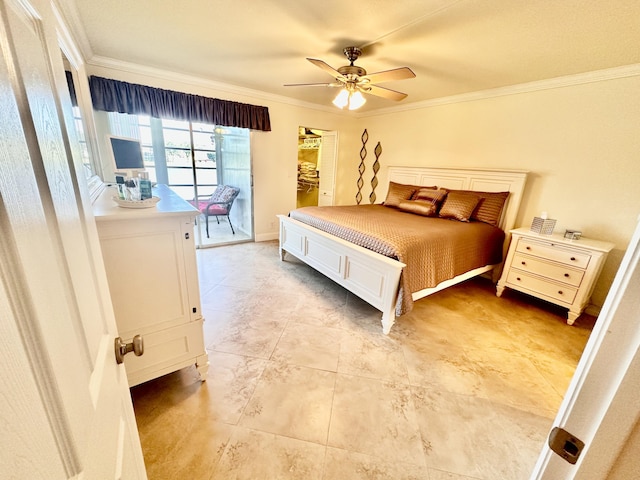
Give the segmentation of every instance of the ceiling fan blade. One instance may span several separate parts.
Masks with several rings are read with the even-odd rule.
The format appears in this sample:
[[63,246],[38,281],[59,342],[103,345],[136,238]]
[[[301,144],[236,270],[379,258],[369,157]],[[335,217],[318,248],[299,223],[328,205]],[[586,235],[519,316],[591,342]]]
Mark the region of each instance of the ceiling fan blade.
[[359,89],[364,93],[373,95],[396,101],[400,101],[407,97],[407,94],[399,92],[386,88],[378,86],[372,85],[368,85],[365,87]]
[[372,84],[377,83],[413,78],[417,75],[409,68],[405,67],[398,68],[374,73],[363,76],[362,79],[367,80]]
[[287,87],[292,86],[314,86],[335,87],[341,87],[344,85],[341,83],[300,83],[298,84],[286,84],[282,85]]
[[346,79],[342,74],[322,60],[310,58],[307,58],[307,60],[316,66],[328,73],[332,76],[337,79]]

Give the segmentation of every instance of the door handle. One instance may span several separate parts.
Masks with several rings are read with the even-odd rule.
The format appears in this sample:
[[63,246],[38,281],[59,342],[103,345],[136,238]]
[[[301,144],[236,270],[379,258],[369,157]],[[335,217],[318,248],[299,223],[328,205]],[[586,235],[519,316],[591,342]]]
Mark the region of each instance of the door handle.
[[143,338],[139,335],[135,335],[131,343],[126,343],[119,337],[116,338],[114,342],[114,347],[117,364],[122,364],[124,360],[124,356],[128,353],[133,352],[137,356],[143,355],[144,351],[144,347]]

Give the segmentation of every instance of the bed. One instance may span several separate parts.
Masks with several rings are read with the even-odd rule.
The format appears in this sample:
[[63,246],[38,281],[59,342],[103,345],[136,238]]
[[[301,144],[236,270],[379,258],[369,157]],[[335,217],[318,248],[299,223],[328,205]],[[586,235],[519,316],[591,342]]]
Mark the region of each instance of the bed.
[[[279,215],[280,225],[279,243],[281,261],[289,253],[320,272],[381,311],[382,332],[388,335],[397,316],[409,312],[414,301],[478,275],[493,271],[493,279],[497,281],[502,260],[506,256],[509,240],[509,230],[514,227],[527,176],[527,171],[466,168],[416,167],[388,167],[387,189],[407,185],[426,188],[425,192],[444,189],[463,195],[467,192],[509,192],[493,228],[501,233],[498,256],[493,253],[477,257],[476,264],[468,267],[457,265],[444,273],[439,270],[435,258],[411,255],[397,249],[393,240],[378,239],[376,228],[372,227],[361,235],[346,226],[346,234],[340,225],[331,225],[332,220],[323,217],[329,208],[347,221],[351,217],[353,209],[383,215],[383,223],[390,223],[381,230],[400,230],[399,225],[392,226],[392,221],[404,222],[415,216],[415,222],[445,225],[461,231],[466,227],[479,229],[478,222],[473,221],[468,223],[428,218],[404,211],[395,214],[400,220],[391,219],[394,208],[378,205],[343,206],[339,207],[317,207],[318,211],[297,209],[286,215]],[[449,254],[444,246],[444,258],[461,258],[467,255]],[[430,279],[424,286],[412,280],[417,276]],[[379,197],[388,201],[386,190]],[[366,220],[360,220],[360,224],[368,224]],[[404,230],[412,230],[408,223]],[[488,233],[495,241],[495,233]],[[468,245],[468,238],[460,242]]]

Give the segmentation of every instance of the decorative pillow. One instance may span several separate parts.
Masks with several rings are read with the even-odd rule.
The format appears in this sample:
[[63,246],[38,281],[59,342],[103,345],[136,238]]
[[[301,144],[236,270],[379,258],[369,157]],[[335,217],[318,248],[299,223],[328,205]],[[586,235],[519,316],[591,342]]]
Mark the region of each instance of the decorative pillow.
[[449,190],[443,189],[438,189],[435,187],[422,187],[413,194],[412,200],[418,200],[435,204],[437,210],[446,196]]
[[219,185],[214,192],[210,198],[208,202],[223,203],[228,202],[235,193],[236,189],[232,187],[224,185]]
[[406,200],[400,202],[398,208],[403,211],[423,216],[437,216],[437,209],[435,204],[431,202],[427,201],[417,200]]
[[386,199],[383,205],[393,207],[398,207],[400,202],[404,200],[409,200],[417,189],[421,187],[411,185],[401,184],[393,182],[389,182],[389,187]]
[[461,191],[464,192],[469,192],[477,195],[480,199],[478,204],[471,216],[470,219],[480,221],[494,226],[498,226],[507,197],[508,199],[509,192],[490,192],[468,191]]
[[413,195],[412,199],[416,199],[418,195],[422,192],[426,192],[428,191],[433,192],[433,191],[438,189],[438,187],[436,186],[416,186],[417,190],[416,191]]
[[453,219],[464,222],[469,222],[471,216],[474,210],[479,203],[480,197],[471,193],[456,191],[451,191],[448,194],[440,210],[439,215],[442,218],[446,218]]

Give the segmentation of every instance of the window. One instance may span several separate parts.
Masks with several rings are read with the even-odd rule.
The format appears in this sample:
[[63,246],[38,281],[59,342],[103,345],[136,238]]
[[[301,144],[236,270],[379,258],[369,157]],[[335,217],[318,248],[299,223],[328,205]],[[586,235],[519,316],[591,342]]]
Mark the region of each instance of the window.
[[72,107],[73,118],[75,129],[78,139],[79,148],[83,166],[85,171],[86,178],[93,176],[93,171],[84,130],[84,127],[81,115],[80,109],[77,105]]
[[244,137],[248,137],[248,130],[239,128],[221,129],[211,125],[186,121],[159,119],[147,116],[108,112],[110,132],[114,135],[135,138],[141,141],[145,166],[152,181],[166,184],[185,199],[191,199],[195,196],[210,196],[220,181],[220,174],[218,170],[217,159],[222,138],[232,131],[237,135],[237,131],[243,132]]

